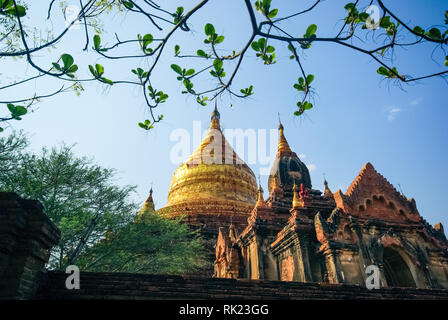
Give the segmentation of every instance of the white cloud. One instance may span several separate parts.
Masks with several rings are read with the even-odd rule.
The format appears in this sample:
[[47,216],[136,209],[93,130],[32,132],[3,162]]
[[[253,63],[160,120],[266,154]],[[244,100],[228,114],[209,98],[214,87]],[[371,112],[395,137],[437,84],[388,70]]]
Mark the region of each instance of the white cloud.
[[412,100],[410,104],[413,106],[415,106],[419,104],[420,104],[420,102],[424,99],[421,97],[413,100]]
[[297,156],[301,159],[305,159],[306,158],[306,154],[302,154],[304,153],[300,154]]
[[308,164],[307,167],[310,172],[311,172],[317,169],[317,166],[314,164]]
[[388,121],[392,121],[396,119],[397,113],[401,112],[401,109],[399,108],[393,107],[388,111],[388,115],[387,119]]

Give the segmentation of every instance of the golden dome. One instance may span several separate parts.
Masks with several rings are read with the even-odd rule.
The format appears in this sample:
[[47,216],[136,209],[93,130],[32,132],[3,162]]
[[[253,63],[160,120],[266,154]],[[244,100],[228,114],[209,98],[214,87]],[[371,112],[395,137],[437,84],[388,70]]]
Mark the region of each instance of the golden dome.
[[257,186],[255,176],[251,169],[241,160],[227,141],[222,133],[219,121],[220,115],[216,108],[212,113],[210,128],[201,144],[193,153],[186,162],[179,167],[174,173],[168,195],[168,201],[166,207],[184,205],[192,209],[192,213],[208,213],[208,211],[219,211],[219,207],[223,206],[222,213],[229,211],[229,206],[233,207],[231,212],[240,213],[246,212],[249,214],[257,199]]

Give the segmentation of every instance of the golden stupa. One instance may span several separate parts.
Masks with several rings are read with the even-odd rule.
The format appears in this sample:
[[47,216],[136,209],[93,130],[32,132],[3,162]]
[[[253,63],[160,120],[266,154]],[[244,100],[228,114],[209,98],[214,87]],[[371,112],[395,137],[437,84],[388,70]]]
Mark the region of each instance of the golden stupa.
[[203,230],[208,229],[210,233],[217,233],[218,227],[227,221],[233,221],[237,224],[242,223],[247,223],[247,219],[257,200],[257,185],[254,173],[238,156],[225,138],[220,126],[220,115],[215,105],[215,109],[211,115],[211,125],[202,143],[193,153],[174,173],[168,195],[167,206],[157,211],[172,216],[184,216],[185,221],[192,225],[196,225]]

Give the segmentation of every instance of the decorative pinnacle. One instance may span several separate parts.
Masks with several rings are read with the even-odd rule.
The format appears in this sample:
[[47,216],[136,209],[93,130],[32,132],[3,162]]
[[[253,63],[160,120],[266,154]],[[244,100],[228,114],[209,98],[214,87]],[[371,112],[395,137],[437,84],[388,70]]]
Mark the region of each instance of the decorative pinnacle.
[[296,183],[294,178],[293,193],[293,197],[292,208],[300,207],[301,205],[302,204],[300,199],[298,185],[297,187]]
[[211,115],[211,123],[210,128],[216,129],[220,129],[220,121],[219,123],[220,118],[220,114],[217,108],[217,102],[215,99],[215,106],[214,110]]
[[257,201],[256,206],[263,206],[265,204],[263,196],[263,190],[261,186],[260,176],[258,176],[259,183],[258,190]]
[[153,190],[151,186],[150,190],[149,195],[146,201],[148,203],[154,205],[153,196],[152,198]]
[[291,153],[292,151],[284,135],[284,129],[282,124],[279,118],[279,128],[278,126],[279,133],[278,152],[279,153],[283,152],[286,153]]

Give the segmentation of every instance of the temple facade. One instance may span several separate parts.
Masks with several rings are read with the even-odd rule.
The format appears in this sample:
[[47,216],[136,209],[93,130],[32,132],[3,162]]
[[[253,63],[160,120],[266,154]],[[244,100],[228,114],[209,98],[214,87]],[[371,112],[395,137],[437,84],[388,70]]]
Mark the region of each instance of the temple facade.
[[[419,214],[414,199],[409,199],[395,189],[370,163],[366,163],[345,194],[339,190],[332,193],[326,180],[324,192],[313,189],[308,168],[291,149],[285,137],[283,125],[279,123],[279,140],[277,154],[268,179],[269,198],[263,199],[263,190],[257,184],[254,173],[238,156],[224,137],[220,125],[220,115],[216,108],[211,117],[210,129],[201,144],[184,164],[177,169],[173,176],[166,206],[156,212],[173,217],[183,216],[186,223],[200,230],[214,268],[203,272],[214,272],[215,277],[277,280],[307,282],[356,284],[364,286],[369,275],[365,270],[370,266],[378,267],[381,286],[428,288],[448,288],[448,243],[441,224],[429,225]],[[143,208],[154,210],[151,194]]]

